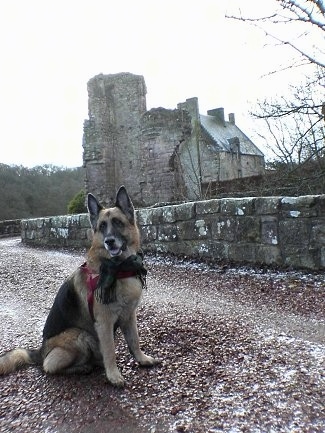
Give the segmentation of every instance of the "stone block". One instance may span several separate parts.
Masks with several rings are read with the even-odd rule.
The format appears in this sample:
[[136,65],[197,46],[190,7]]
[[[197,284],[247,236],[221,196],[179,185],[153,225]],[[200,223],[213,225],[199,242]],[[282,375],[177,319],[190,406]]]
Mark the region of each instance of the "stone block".
[[287,244],[282,247],[284,261],[283,265],[295,268],[301,268],[316,269],[318,265],[319,260],[317,256],[317,250],[311,249],[304,245],[296,246],[298,245],[291,245]]
[[316,203],[317,211],[317,215],[320,216],[324,217],[325,215],[325,194],[317,196],[316,197],[315,199]]
[[29,228],[26,233],[26,238],[30,241],[34,240],[35,238],[35,231],[33,229]]
[[177,225],[177,231],[179,239],[186,241],[189,240],[193,239],[194,223],[194,221],[186,221],[182,222],[178,222]]
[[276,245],[278,245],[279,241],[278,238],[278,219],[275,215],[274,217],[270,216],[262,216],[261,219],[261,242],[265,244]]
[[158,226],[157,236],[157,240],[160,242],[166,242],[175,241],[178,239],[178,235],[177,226],[173,224],[166,224]]
[[298,218],[300,219],[286,219],[279,222],[278,240],[281,246],[290,245],[308,245],[310,237],[309,233],[310,231],[308,225],[308,219],[304,219]]
[[175,206],[175,215],[176,221],[180,221],[189,220],[195,217],[195,204],[191,202],[187,203],[186,203]]
[[80,227],[83,228],[88,228],[90,227],[90,223],[88,214],[80,214]]
[[198,238],[206,238],[211,237],[211,226],[210,222],[204,219],[196,219],[194,223],[194,232]]
[[212,255],[211,246],[210,248],[209,242],[201,242],[196,245],[195,246],[195,250],[196,254],[200,257],[211,257]]
[[280,197],[257,197],[255,200],[255,211],[256,215],[264,215],[277,214],[280,206]]
[[254,213],[254,198],[246,198],[220,199],[220,213],[226,215],[236,216],[253,215]]
[[32,219],[28,220],[28,230],[36,230],[37,228],[37,219]]
[[323,247],[321,247],[320,252],[320,265],[321,269],[325,269],[325,246]]
[[8,220],[4,221],[0,221],[0,237],[15,236],[19,235],[22,231],[22,225],[20,220]]
[[155,241],[157,242],[146,244],[143,251],[147,252],[151,251],[149,252],[165,253],[169,253],[170,251],[170,244],[163,242]]
[[93,230],[90,228],[86,231],[87,235],[87,240],[90,244],[92,242],[93,238]]
[[325,218],[321,219],[314,219],[310,222],[311,230],[310,243],[311,247],[319,246],[324,247],[325,247]]
[[26,219],[22,219],[21,222],[21,226],[23,230],[27,229],[29,224],[29,221],[31,220]]
[[79,229],[76,229],[76,227],[72,226],[69,228],[68,229],[68,234],[66,239],[69,241],[74,241],[76,240],[78,235],[79,235]]
[[188,240],[206,239],[211,237],[211,222],[201,219],[199,220],[193,220],[178,222],[177,225],[177,230],[179,239]]
[[136,215],[137,221],[140,226],[144,226],[149,225],[153,223],[153,211],[154,213],[155,209],[144,208],[146,209],[140,209],[136,211]]
[[216,214],[220,212],[220,200],[218,199],[210,199],[212,200],[200,201],[196,202],[195,205],[195,211],[197,216],[208,214]]
[[157,238],[157,227],[152,225],[147,225],[143,226],[140,226],[140,233],[142,242],[145,243],[152,242],[156,240]]
[[50,231],[50,240],[51,238],[60,239],[67,239],[69,235],[69,230],[68,228],[58,227],[52,227]]
[[164,207],[160,207],[151,209],[152,211],[152,224],[162,224],[164,223],[163,212]]
[[[169,242],[168,244],[164,244],[164,245],[167,249],[163,251],[169,254],[173,254],[181,256],[187,256],[192,257],[195,253],[193,243],[193,241],[179,241],[177,242]],[[160,250],[162,248],[161,243],[159,246]]]
[[65,225],[65,221],[64,223],[65,217],[61,217],[62,223],[62,227],[66,227],[75,226],[79,227],[80,225],[80,215],[78,214],[72,214],[74,215],[69,215],[67,218],[67,225]]
[[54,216],[50,218],[50,223],[52,228],[69,228],[70,216]]
[[219,216],[213,218],[212,225],[212,238],[215,240],[235,241],[236,237],[237,227],[237,219],[233,217]]
[[283,217],[292,218],[314,217],[318,215],[317,202],[317,196],[303,196],[299,197],[283,197],[281,200],[281,214]]
[[256,262],[261,264],[272,265],[281,265],[282,261],[282,259],[281,250],[279,246],[273,245],[260,245],[256,247]]
[[40,218],[36,219],[36,225],[37,229],[42,229],[44,225],[44,220],[43,218]]
[[202,241],[196,240],[187,243],[187,256],[192,257],[202,258],[213,257],[213,252],[211,246],[211,242],[210,240]]
[[229,244],[230,243],[222,241],[224,242],[214,241],[214,240],[210,242],[210,250],[213,258],[217,260],[228,260],[229,256]]
[[249,262],[250,263],[255,263],[256,261],[256,245],[251,243],[236,243],[238,242],[229,244],[229,249],[228,258],[233,261],[241,263]]
[[261,243],[260,219],[255,217],[249,216],[246,216],[237,218],[236,235],[236,241],[240,242]]
[[165,223],[169,223],[176,222],[176,212],[175,210],[176,206],[166,206],[162,208],[162,214],[163,222]]
[[77,234],[77,235],[76,239],[79,240],[79,238],[81,242],[87,240],[87,230],[89,229],[85,228],[80,228]]

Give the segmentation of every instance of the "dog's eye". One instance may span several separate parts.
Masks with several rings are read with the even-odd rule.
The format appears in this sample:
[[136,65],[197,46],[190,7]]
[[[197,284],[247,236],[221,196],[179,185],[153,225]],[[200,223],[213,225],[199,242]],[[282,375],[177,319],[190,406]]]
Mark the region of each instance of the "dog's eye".
[[122,221],[117,218],[113,218],[112,221],[113,226],[120,229],[123,229],[125,225],[124,224]]
[[103,232],[104,231],[105,231],[107,227],[107,223],[106,221],[102,221],[99,226],[99,230]]

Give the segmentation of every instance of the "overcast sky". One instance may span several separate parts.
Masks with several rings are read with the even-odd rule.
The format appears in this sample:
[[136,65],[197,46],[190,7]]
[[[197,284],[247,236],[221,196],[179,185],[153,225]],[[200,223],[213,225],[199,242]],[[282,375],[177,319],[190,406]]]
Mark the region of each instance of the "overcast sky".
[[253,139],[255,126],[247,113],[256,99],[285,91],[291,79],[290,75],[261,78],[263,74],[275,69],[288,54],[288,50],[268,45],[264,35],[248,26],[225,18],[225,14],[238,12],[238,4],[246,15],[256,12],[256,8],[270,12],[275,0],[231,0],[227,1],[209,0],[113,0],[55,0],[0,0],[0,141],[0,163],[30,166],[49,164],[69,167],[82,166],[82,123],[87,116],[87,80],[99,73],[129,72],[144,75],[147,87],[147,108],[160,107],[176,109],[177,103],[194,96],[199,98],[200,113],[205,114],[207,110],[223,106],[226,112],[235,112],[237,124]]

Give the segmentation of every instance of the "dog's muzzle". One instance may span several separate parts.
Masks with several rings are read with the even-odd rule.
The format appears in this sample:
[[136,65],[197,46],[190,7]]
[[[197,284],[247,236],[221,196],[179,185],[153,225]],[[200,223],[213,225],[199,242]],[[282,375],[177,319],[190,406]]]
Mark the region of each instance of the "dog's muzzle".
[[125,249],[124,243],[112,236],[107,236],[104,241],[104,244],[106,249],[110,254],[112,256],[118,256],[122,254],[122,253]]

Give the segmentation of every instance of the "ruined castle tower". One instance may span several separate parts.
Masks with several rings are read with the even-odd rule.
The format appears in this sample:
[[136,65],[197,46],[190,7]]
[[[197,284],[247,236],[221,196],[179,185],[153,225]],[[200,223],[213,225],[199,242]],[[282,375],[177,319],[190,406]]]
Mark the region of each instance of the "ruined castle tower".
[[87,85],[88,91],[88,110],[89,118],[84,123],[83,150],[83,159],[86,172],[86,191],[94,193],[102,203],[109,204],[109,199],[114,197],[119,185],[124,184],[135,202],[139,201],[141,176],[141,158],[140,153],[141,141],[139,136],[140,132],[140,123],[142,115],[146,112],[146,88],[143,76],[126,73],[105,75],[100,74],[90,79]]
[[88,81],[88,105],[89,119],[85,120],[84,125],[83,148],[83,160],[86,173],[86,191],[94,193],[102,203],[109,204],[119,186],[124,184],[131,196],[135,206],[148,205],[159,202],[173,201],[178,199],[184,188],[177,172],[178,159],[176,154],[179,145],[184,139],[184,123],[190,128],[191,121],[188,113],[182,110],[169,110],[162,108],[157,108],[146,112],[146,88],[143,76],[136,75],[129,73],[121,73],[107,75],[99,74]]

